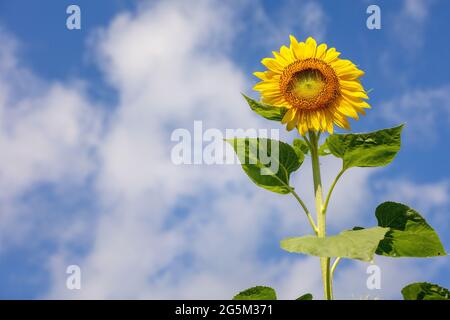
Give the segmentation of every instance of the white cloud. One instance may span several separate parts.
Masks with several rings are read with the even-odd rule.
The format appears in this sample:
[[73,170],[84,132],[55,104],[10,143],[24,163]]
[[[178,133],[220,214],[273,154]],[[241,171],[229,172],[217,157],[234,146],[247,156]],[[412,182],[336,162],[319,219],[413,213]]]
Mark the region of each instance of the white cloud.
[[425,38],[425,30],[427,21],[430,15],[430,10],[435,0],[403,0],[402,7],[400,13],[397,13],[391,17],[394,21],[393,26],[393,35],[395,35],[397,41],[407,49],[411,50],[410,52],[423,46]]
[[100,135],[102,118],[100,110],[90,103],[83,93],[82,84],[72,83],[67,84],[55,83],[47,83],[38,78],[30,71],[22,67],[17,59],[17,42],[4,31],[0,30],[0,37],[2,44],[0,51],[0,200],[0,243],[21,241],[26,238],[37,219],[43,219],[36,216],[22,201],[21,197],[39,184],[52,183],[63,183],[66,187],[72,184],[81,184],[94,168],[95,164],[91,151],[95,148]]
[[407,0],[405,1],[404,2],[404,14],[418,21],[422,21],[427,18],[427,17],[429,13],[429,5],[433,2],[429,0]]
[[432,226],[436,229],[437,233],[441,236],[446,233],[449,228],[448,213],[450,201],[450,185],[448,180],[444,180],[436,182],[420,183],[415,182],[402,178],[398,179],[394,179],[377,181],[375,188],[381,199],[386,200],[394,201],[406,204],[418,211],[428,222]]
[[[251,24],[254,29],[258,31],[252,39],[254,42],[262,41],[264,45],[271,48],[285,44],[289,41],[288,36],[291,34],[295,36],[300,40],[303,40],[310,36],[315,37],[318,41],[323,41],[326,34],[329,19],[320,2],[311,0],[301,1],[290,0],[277,3],[277,7],[269,13],[264,6],[262,1],[258,2],[249,2]],[[265,35],[262,39],[258,36],[260,33]]]
[[413,203],[420,209],[426,211],[430,211],[434,209],[444,207],[448,205],[450,200],[449,197],[450,186],[448,181],[429,183],[425,183],[421,184],[412,182],[405,179],[399,179],[395,180],[391,179],[378,182],[377,189],[381,190],[385,195],[389,195],[389,197],[392,201],[396,201],[408,203]]
[[401,289],[410,283],[424,281],[432,282],[436,274],[445,268],[445,259],[435,259],[426,261],[422,260],[402,258],[396,259],[386,257],[376,256],[374,260],[374,264],[379,267],[381,289],[373,288],[370,290],[366,284],[368,277],[372,274],[367,271],[368,263],[358,262],[351,262],[347,260],[342,260],[336,271],[335,299],[360,299],[364,300],[383,299],[397,299],[401,298]]
[[327,16],[319,2],[311,1],[305,2],[305,3],[301,13],[300,19],[302,22],[302,28],[306,34],[313,36],[319,40],[323,40],[325,36],[326,32],[326,28],[328,20]]
[[443,85],[436,88],[420,89],[410,90],[402,95],[380,104],[380,117],[392,124],[406,123],[407,129],[405,133],[413,137],[416,143],[429,143],[436,140],[438,136],[436,131],[429,129],[437,126],[441,126],[445,128],[450,122],[450,85]]

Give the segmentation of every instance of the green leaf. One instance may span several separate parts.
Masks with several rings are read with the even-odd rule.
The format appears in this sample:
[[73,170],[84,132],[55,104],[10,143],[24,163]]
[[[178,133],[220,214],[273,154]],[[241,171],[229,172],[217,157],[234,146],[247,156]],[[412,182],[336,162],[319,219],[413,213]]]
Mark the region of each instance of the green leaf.
[[326,142],[331,153],[335,156],[343,159],[343,165],[344,169],[352,167],[371,167],[384,166],[388,164],[393,160],[400,149],[401,139],[401,132],[404,126],[402,125],[396,127],[367,133],[355,134],[337,134],[331,135],[327,138]]
[[319,156],[327,156],[331,154],[331,153],[328,146],[327,141],[326,141],[319,147],[318,154],[319,152]]
[[344,231],[338,235],[321,238],[314,236],[306,236],[294,238],[289,238],[281,241],[281,248],[289,252],[302,253],[322,257],[339,257],[362,260],[363,261],[371,261],[380,241],[389,229],[380,227],[374,227],[374,228],[358,230]]
[[448,289],[438,286],[438,285],[425,282],[414,283],[410,284],[402,289],[402,293],[404,300],[450,300],[450,292]]
[[309,293],[308,293],[306,294],[305,294],[296,299],[297,300],[313,300],[313,295]]
[[233,297],[233,300],[277,300],[277,298],[275,290],[269,287],[263,286],[257,286],[245,290],[239,293]]
[[290,174],[298,169],[303,162],[304,158],[303,153],[286,143],[280,141],[262,138],[235,138],[227,140],[233,147],[241,163],[243,169],[255,184],[270,191],[282,194],[289,194],[293,188],[289,184]]
[[243,96],[246,100],[252,110],[256,113],[269,120],[277,121],[281,121],[288,109],[284,107],[278,106],[274,106],[259,102],[249,97],[244,94],[242,94]]
[[302,139],[295,138],[293,141],[293,147],[299,150],[305,155],[307,155],[309,152],[309,147],[307,143]]
[[385,237],[380,243],[376,253],[380,255],[395,257],[425,257],[442,256],[447,255],[437,234],[434,230],[419,213],[407,206],[399,203],[391,202],[384,202],[378,206],[375,213],[378,221],[378,226],[390,228],[390,231],[386,233]]

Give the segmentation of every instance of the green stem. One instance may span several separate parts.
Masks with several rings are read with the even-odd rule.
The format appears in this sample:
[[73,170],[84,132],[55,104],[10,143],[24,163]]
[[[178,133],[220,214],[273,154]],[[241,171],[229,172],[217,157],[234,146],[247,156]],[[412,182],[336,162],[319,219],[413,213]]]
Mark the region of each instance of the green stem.
[[336,177],[331,186],[328,192],[323,209],[322,209],[324,214],[326,215],[327,210],[331,195],[338,181],[345,171],[345,170],[343,167]]
[[330,270],[331,276],[330,274],[331,282],[331,290],[332,290],[334,275],[334,273],[338,265],[341,260],[341,257],[337,257],[334,261],[331,267],[331,272]]
[[[324,212],[323,199],[322,184],[321,179],[319,157],[318,150],[319,148],[318,143],[319,139],[319,135],[313,132],[309,132],[309,139],[311,146],[311,156],[313,176],[314,186],[315,201],[317,214],[318,237],[326,237],[326,212]],[[330,263],[330,258],[326,257],[322,257],[320,258],[322,273],[322,277],[324,289],[324,296],[326,300],[331,300],[332,298],[331,280]]]
[[305,204],[294,190],[292,188],[291,192],[292,194],[297,200],[305,212],[312,228],[316,235],[318,234],[318,229],[310,213]]
[[331,268],[331,277],[332,279],[334,274],[336,267],[337,269],[337,266],[341,260],[341,257],[337,257],[334,261]]

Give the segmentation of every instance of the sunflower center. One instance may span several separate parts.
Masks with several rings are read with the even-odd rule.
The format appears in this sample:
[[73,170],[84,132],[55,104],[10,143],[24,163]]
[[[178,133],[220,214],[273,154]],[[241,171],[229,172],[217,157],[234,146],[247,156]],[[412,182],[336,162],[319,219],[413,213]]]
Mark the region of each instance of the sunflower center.
[[321,93],[325,85],[325,80],[321,73],[317,70],[313,69],[307,69],[296,73],[291,82],[291,89],[294,94],[300,98],[309,100],[314,99]]
[[305,109],[312,109],[325,108],[334,103],[339,95],[339,81],[334,71],[329,65],[322,61],[317,59],[298,60],[286,67],[281,76],[280,81],[280,89],[285,98],[293,107]]

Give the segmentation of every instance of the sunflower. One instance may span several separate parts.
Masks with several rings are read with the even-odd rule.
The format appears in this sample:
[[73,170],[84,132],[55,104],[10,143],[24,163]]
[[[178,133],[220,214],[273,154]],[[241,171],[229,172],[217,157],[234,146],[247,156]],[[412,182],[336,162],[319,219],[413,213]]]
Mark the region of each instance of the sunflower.
[[254,90],[260,91],[262,102],[279,107],[284,107],[288,109],[281,122],[286,125],[289,131],[296,127],[302,136],[309,131],[327,131],[332,135],[334,123],[341,128],[350,129],[347,117],[358,119],[360,114],[365,114],[365,108],[371,108],[365,100],[369,97],[358,79],[365,73],[349,60],[344,60],[339,58],[340,53],[334,48],[327,49],[327,44],[317,45],[316,41],[311,36],[304,42],[298,42],[294,36],[290,36],[290,47],[282,46],[279,52],[273,52],[274,58],[265,58],[260,62],[269,70],[253,73],[262,81],[254,86]]

